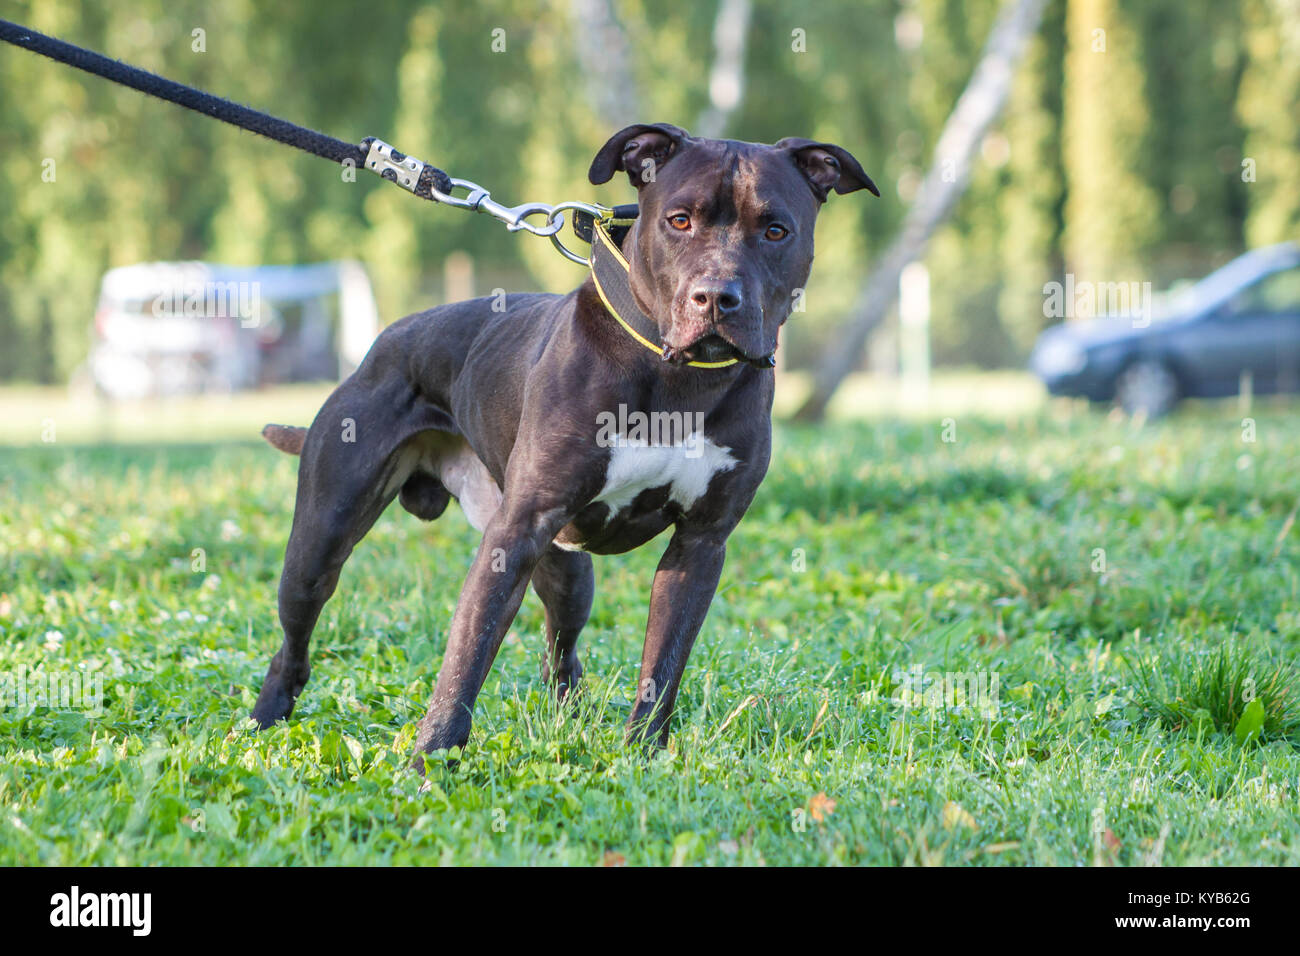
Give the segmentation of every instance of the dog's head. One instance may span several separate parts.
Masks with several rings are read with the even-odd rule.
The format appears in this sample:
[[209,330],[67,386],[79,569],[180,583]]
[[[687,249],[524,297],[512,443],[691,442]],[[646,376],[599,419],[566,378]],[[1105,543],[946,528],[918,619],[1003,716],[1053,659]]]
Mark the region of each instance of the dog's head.
[[759,359],[774,352],[780,327],[792,310],[796,290],[805,287],[813,257],[813,231],[817,213],[830,192],[847,193],[864,188],[879,196],[878,190],[856,159],[839,146],[802,139],[784,139],[773,145],[695,138],[673,125],[641,124],[624,128],[604,145],[592,162],[588,179],[597,186],[610,180],[617,171],[625,171],[639,194],[639,217],[624,246],[631,267],[630,286],[641,309],[658,322],[662,340],[676,360]]

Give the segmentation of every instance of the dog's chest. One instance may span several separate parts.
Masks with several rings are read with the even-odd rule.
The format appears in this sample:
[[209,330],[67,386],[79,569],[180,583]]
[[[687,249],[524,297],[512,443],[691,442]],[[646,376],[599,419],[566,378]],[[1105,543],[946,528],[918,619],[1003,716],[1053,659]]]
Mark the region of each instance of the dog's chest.
[[[620,551],[635,547],[662,531],[678,514],[686,512],[707,493],[714,477],[735,467],[738,462],[729,449],[696,432],[684,442],[673,444],[656,444],[617,436],[612,445],[602,488],[583,515],[555,540],[562,548]],[[655,490],[661,493],[638,501],[643,493]]]
[[611,450],[604,487],[594,500],[608,506],[612,518],[622,512],[644,491],[655,488],[668,487],[668,499],[687,511],[707,492],[710,483],[715,475],[733,468],[737,462],[730,450],[697,433],[684,442],[670,445],[655,444],[618,437]]

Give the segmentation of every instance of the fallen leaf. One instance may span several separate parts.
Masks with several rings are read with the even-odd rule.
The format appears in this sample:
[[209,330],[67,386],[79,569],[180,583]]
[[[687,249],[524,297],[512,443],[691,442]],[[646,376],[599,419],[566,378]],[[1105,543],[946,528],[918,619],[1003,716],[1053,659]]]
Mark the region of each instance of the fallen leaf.
[[1008,841],[988,845],[984,848],[984,852],[991,854],[998,854],[1016,849],[1020,846],[1020,841]]
[[978,828],[975,818],[966,810],[957,803],[949,800],[943,807],[942,816],[942,824],[945,830],[951,830],[960,825],[973,830]]
[[828,797],[824,792],[819,792],[808,801],[808,810],[813,819],[818,822],[822,822],[825,817],[832,814],[836,806],[836,802]]

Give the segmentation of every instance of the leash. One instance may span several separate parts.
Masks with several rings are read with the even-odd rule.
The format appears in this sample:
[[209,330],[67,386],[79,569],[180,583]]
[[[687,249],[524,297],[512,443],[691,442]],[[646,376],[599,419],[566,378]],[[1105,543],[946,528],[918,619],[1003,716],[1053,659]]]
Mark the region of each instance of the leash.
[[[583,211],[594,218],[608,217],[614,211],[598,204],[571,202],[554,205],[536,202],[507,207],[493,200],[488,190],[471,181],[454,178],[439,168],[400,151],[376,137],[367,137],[358,144],[349,143],[161,76],[5,20],[0,20],[0,40],[91,74],[194,111],[299,150],[357,168],[365,168],[421,198],[465,210],[486,214],[504,223],[510,231],[524,231],[547,238],[570,260],[586,265],[588,259],[564,247],[558,235],[565,224],[564,211]],[[454,196],[455,190],[464,190],[465,196]],[[540,222],[529,221],[544,215]]]
[[[488,190],[469,180],[454,178],[439,168],[400,151],[376,137],[367,137],[355,145],[186,85],[5,20],[0,20],[0,40],[91,74],[337,163],[364,168],[425,200],[488,215],[504,223],[510,232],[521,231],[547,238],[566,259],[589,267],[601,298],[611,315],[636,342],[666,359],[666,346],[656,344],[659,326],[636,305],[630,289],[629,266],[619,248],[638,212],[636,204],[613,207],[577,201],[550,204],[534,202],[507,207],[493,200]],[[591,246],[590,256],[583,256],[567,248],[560,239],[566,212],[572,213],[574,235]],[[715,362],[690,361],[685,364],[701,368],[721,368],[737,364],[738,358]],[[749,362],[760,369],[776,365],[773,354]],[[465,196],[454,196],[455,190],[464,190]],[[540,224],[529,220],[544,215]]]

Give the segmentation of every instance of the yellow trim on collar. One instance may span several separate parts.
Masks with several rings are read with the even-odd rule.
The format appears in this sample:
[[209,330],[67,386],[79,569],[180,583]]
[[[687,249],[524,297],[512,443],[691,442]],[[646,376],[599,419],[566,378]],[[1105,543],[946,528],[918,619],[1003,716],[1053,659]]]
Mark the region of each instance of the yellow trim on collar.
[[[634,340],[658,356],[662,356],[662,348],[656,345],[637,332],[618,312],[611,304],[596,272],[593,268],[592,277],[598,293],[607,310]],[[612,253],[625,271],[630,272],[630,266],[606,230],[606,223],[598,220],[593,222],[593,257],[596,241],[602,242],[606,250]],[[687,365],[699,368],[722,368],[737,364],[739,359],[733,358],[716,362],[688,361]]]

